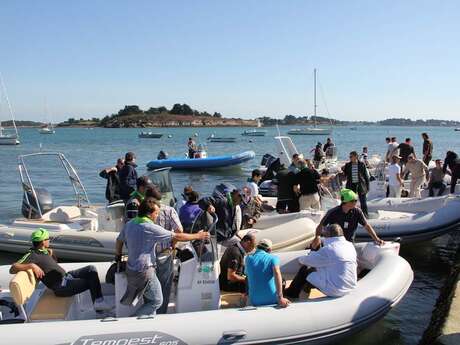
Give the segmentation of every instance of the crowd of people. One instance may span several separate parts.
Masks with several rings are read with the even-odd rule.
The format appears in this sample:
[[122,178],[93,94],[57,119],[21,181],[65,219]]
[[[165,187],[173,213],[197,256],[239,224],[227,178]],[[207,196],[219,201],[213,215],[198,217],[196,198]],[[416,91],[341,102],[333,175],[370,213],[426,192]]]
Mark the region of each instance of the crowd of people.
[[[147,176],[138,176],[136,169],[136,155],[132,152],[127,152],[124,159],[118,159],[115,166],[101,171],[100,176],[107,179],[106,197],[109,203],[121,200],[125,203],[125,225],[116,239],[115,260],[120,263],[124,247],[127,251],[126,272],[128,287],[120,302],[129,305],[141,293],[144,301],[136,315],[166,313],[173,279],[173,263],[176,241],[210,241],[210,229],[215,229],[217,241],[227,248],[220,260],[220,290],[244,293],[254,306],[274,304],[285,307],[303,291],[309,292],[314,287],[329,296],[343,296],[357,286],[357,255],[353,243],[358,224],[365,228],[376,244],[385,245],[367,221],[367,195],[371,178],[368,170],[367,147],[360,156],[356,151],[350,152],[349,160],[340,170],[338,184],[341,204],[328,210],[316,228],[316,235],[310,246],[311,250],[298,260],[302,266],[289,286],[285,286],[278,257],[272,253],[273,244],[269,239],[256,240],[255,234],[250,231],[240,238],[239,230],[253,227],[262,211],[264,202],[259,192],[259,184],[264,174],[255,168],[243,189],[224,189],[212,196],[202,197],[190,186],[185,187],[177,209],[161,203],[162,194]],[[410,195],[420,197],[420,187],[427,179],[431,197],[437,188],[440,196],[445,190],[444,174],[451,174],[451,193],[455,192],[455,185],[460,175],[460,161],[456,153],[448,151],[444,162],[436,158],[434,169],[427,168],[433,156],[433,144],[428,135],[423,133],[423,159],[418,159],[409,137],[400,145],[395,138],[387,138],[388,147],[385,159],[388,163],[389,196],[400,197],[406,175],[411,174]],[[31,235],[32,248],[18,261],[11,266],[10,272],[15,273],[31,269],[37,277],[58,296],[71,296],[89,289],[96,310],[110,309],[103,297],[96,267],[90,266],[67,272],[60,266],[49,244],[49,232],[41,227]],[[320,189],[332,185],[334,181],[327,171],[317,172],[317,159],[322,158],[320,152],[329,151],[334,144],[329,139],[323,148],[319,142],[314,151],[313,162],[296,153],[289,167],[281,166],[276,175],[278,186],[278,198],[276,208],[279,213],[292,212],[310,208],[320,209]],[[189,150],[192,155],[193,145],[190,141]],[[344,180],[346,188],[339,188]]]

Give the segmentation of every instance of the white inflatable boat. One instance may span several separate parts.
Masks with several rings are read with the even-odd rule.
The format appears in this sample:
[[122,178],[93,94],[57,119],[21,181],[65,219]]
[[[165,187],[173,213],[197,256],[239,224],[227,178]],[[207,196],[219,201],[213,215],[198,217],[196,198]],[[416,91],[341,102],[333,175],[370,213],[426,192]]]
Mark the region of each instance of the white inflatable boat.
[[[218,284],[219,264],[214,255],[209,261],[200,260],[194,251],[191,259],[181,263],[179,278],[172,291],[168,314],[149,317],[122,317],[127,312],[116,303],[123,292],[124,273],[116,274],[115,278],[116,286],[104,282],[104,275],[111,263],[95,263],[102,281],[105,300],[113,303],[116,316],[101,318],[95,312],[87,292],[68,298],[58,298],[41,284],[37,284],[29,272],[20,272],[10,281],[10,291],[2,291],[3,301],[14,301],[19,307],[19,315],[15,317],[4,307],[0,307],[3,314],[0,326],[3,344],[52,344],[99,345],[104,344],[123,345],[159,344],[194,345],[219,344],[332,344],[351,334],[367,327],[381,318],[402,299],[413,281],[413,273],[409,264],[398,255],[399,244],[388,244],[385,248],[369,244],[357,244],[360,268],[370,270],[359,281],[356,289],[347,295],[339,298],[326,297],[314,290],[315,299],[300,298],[283,310],[275,306],[253,307],[239,307],[241,295],[221,293]],[[298,258],[305,252],[288,252],[278,254],[281,260],[281,270],[285,278],[292,277],[299,269]],[[5,281],[12,278],[7,271],[9,267],[1,266],[0,271],[0,285],[4,286]],[[66,270],[82,267],[82,263],[62,264]]]
[[[82,261],[105,261],[113,259],[116,239],[123,226],[124,206],[123,202],[110,205],[92,205],[89,201],[86,191],[76,171],[64,155],[57,153],[39,153],[19,157],[19,170],[23,187],[23,204],[22,211],[24,218],[14,220],[11,224],[5,225],[0,224],[0,250],[21,254],[27,251],[31,247],[30,239],[31,233],[39,227],[45,227],[50,233],[51,245],[60,259]],[[261,217],[255,227],[258,238],[270,238],[274,244],[274,250],[303,250],[314,237],[315,225],[311,220],[293,215],[276,215],[268,217]],[[29,174],[25,161],[29,157],[42,158],[55,158],[61,163],[67,173],[73,187],[75,204],[70,206],[60,206],[54,207],[51,195],[46,189],[35,187]],[[149,173],[149,177],[162,188],[163,202],[168,203],[172,198],[172,189],[168,169],[161,169]]]

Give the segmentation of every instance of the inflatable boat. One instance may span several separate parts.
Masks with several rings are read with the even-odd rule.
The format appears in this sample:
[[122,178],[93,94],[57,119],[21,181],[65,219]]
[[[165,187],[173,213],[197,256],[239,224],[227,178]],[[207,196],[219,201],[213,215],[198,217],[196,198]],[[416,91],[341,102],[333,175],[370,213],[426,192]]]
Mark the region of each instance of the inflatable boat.
[[[113,259],[116,238],[124,225],[124,202],[107,205],[92,205],[89,201],[86,191],[76,171],[64,155],[57,153],[38,153],[30,155],[19,156],[19,168],[23,189],[23,199],[22,212],[24,217],[16,219],[10,224],[4,225],[0,224],[0,251],[22,254],[30,248],[30,237],[32,232],[41,226],[49,231],[51,245],[60,259],[84,261],[104,261]],[[275,251],[297,250],[304,249],[314,237],[315,225],[310,219],[296,215],[280,215],[276,214],[261,217],[255,227],[257,238],[269,238],[273,242]],[[50,192],[43,188],[36,188],[28,172],[26,161],[31,156],[42,159],[53,157],[65,166],[75,193],[76,204],[55,206]],[[153,182],[159,186],[162,194],[162,203],[170,204],[173,194],[168,168],[153,170],[148,175]],[[65,198],[71,200],[70,195]]]
[[195,158],[191,159],[187,158],[171,158],[159,160],[153,160],[147,163],[147,169],[155,169],[167,167],[178,170],[180,169],[184,170],[203,169],[211,169],[235,166],[253,159],[255,155],[254,151],[247,151],[238,154],[203,158]]
[[[389,244],[382,248],[369,243],[357,245],[359,268],[366,270],[355,289],[347,295],[338,298],[328,297],[314,289],[308,298],[302,295],[286,308],[281,309],[273,305],[258,307],[241,305],[241,294],[221,292],[219,288],[219,262],[214,254],[205,259],[199,257],[191,246],[191,258],[179,263],[175,260],[177,278],[174,282],[167,314],[141,317],[130,317],[139,305],[125,307],[118,302],[126,287],[125,273],[115,273],[115,286],[105,281],[106,272],[111,263],[93,263],[99,273],[105,300],[113,306],[112,316],[98,314],[94,311],[88,291],[72,297],[57,297],[41,283],[36,282],[32,272],[19,272],[15,277],[8,274],[9,267],[0,266],[0,285],[11,288],[2,292],[1,299],[11,305],[12,300],[18,307],[10,313],[8,307],[2,307],[2,344],[72,344],[79,345],[112,344],[116,345],[127,344],[135,345],[148,344],[202,345],[213,344],[332,344],[374,323],[381,318],[404,297],[413,279],[413,272],[408,262],[398,255],[399,244]],[[298,258],[306,252],[287,252],[279,254],[281,272],[286,279],[292,278],[299,268]],[[83,263],[71,263],[62,265],[66,271],[80,267]]]
[[[429,240],[442,235],[457,227],[460,223],[460,196],[447,196],[449,197],[431,198],[418,204],[395,206],[393,210],[380,210],[379,206],[373,207],[369,207],[369,217],[368,221],[372,226],[380,238],[386,241],[398,239],[405,243],[415,242]],[[325,213],[324,211],[310,210],[304,210],[294,214],[312,219],[315,224],[319,224]],[[370,241],[372,240],[367,231],[359,225],[356,234],[355,241],[359,242]],[[429,209],[429,200],[434,199],[433,207]]]

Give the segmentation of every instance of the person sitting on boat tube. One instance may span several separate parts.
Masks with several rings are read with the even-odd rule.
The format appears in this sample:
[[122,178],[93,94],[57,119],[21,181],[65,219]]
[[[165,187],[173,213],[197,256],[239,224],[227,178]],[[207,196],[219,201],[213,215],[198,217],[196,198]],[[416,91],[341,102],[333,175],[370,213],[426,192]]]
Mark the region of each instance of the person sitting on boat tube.
[[159,279],[157,277],[155,265],[156,259],[156,248],[157,244],[163,245],[168,242],[171,247],[177,241],[209,240],[210,236],[208,232],[200,231],[194,234],[190,234],[179,232],[168,231],[155,223],[160,213],[160,204],[153,198],[148,197],[140,204],[138,216],[127,223],[120,233],[116,241],[115,259],[118,263],[121,259],[123,246],[126,245],[128,254],[128,259],[126,268],[127,282],[127,289],[120,302],[125,305],[130,305],[136,298],[139,294],[143,293],[144,304],[137,310],[136,315],[149,315],[156,314],[156,310],[159,309],[163,302],[163,295]]
[[89,265],[82,268],[67,272],[57,263],[57,259],[50,247],[49,232],[43,228],[39,228],[31,234],[32,248],[22,258],[11,266],[10,273],[15,274],[21,271],[32,270],[36,278],[41,281],[59,297],[68,297],[90,290],[91,297],[96,311],[101,311],[113,309],[104,302],[97,270],[93,265]]
[[353,243],[358,224],[361,224],[367,231],[376,244],[383,245],[385,242],[379,238],[372,227],[367,221],[361,209],[356,206],[358,198],[357,194],[353,191],[349,189],[342,189],[340,193],[341,201],[341,205],[335,207],[329,210],[321,220],[316,229],[316,236],[310,246],[313,249],[318,249],[321,245],[321,235],[324,227],[331,224],[338,224],[342,227],[345,239]]
[[137,216],[138,210],[140,203],[144,200],[147,189],[151,189],[155,188],[155,186],[148,176],[142,176],[137,179],[136,184],[137,189],[131,193],[129,200],[126,202],[125,211],[125,222],[129,221]]
[[245,256],[245,271],[247,276],[248,292],[249,301],[254,306],[277,304],[282,307],[287,307],[291,301],[283,297],[282,278],[280,267],[280,261],[278,257],[271,254],[272,248],[272,241],[268,239],[263,239],[258,244],[255,253]]
[[302,266],[289,286],[285,291],[285,296],[289,298],[298,298],[303,287],[309,296],[311,288],[317,288],[327,296],[338,297],[345,295],[354,289],[357,284],[357,255],[353,244],[346,239],[340,225],[336,224],[331,224],[324,228],[323,233],[325,238],[323,247],[317,251],[311,251],[306,255],[299,258],[299,262]]

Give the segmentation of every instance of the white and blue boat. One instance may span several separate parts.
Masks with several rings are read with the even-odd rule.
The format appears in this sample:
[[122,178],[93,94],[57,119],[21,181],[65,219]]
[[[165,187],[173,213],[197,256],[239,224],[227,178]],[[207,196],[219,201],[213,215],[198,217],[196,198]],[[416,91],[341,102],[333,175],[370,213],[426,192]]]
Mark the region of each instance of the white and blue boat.
[[156,160],[153,160],[147,163],[147,167],[149,170],[167,167],[174,169],[190,170],[197,169],[213,169],[234,166],[241,164],[254,158],[256,153],[253,151],[246,151],[244,152],[232,155],[226,155],[202,158],[172,158]]

